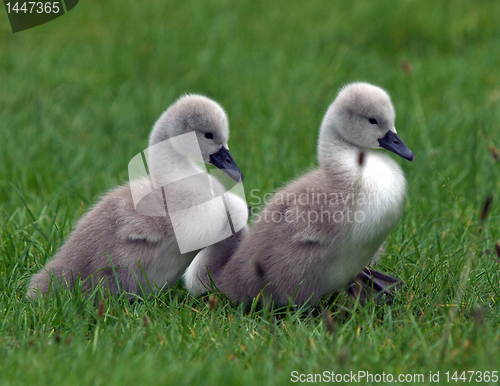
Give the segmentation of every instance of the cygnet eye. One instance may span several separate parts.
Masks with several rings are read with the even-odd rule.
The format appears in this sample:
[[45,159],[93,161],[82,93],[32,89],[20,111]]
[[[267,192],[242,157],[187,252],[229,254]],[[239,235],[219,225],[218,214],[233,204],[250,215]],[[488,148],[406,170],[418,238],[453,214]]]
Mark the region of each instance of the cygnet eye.
[[372,124],[378,124],[377,120],[374,118],[369,118],[369,122]]
[[208,139],[213,139],[214,137],[213,138],[213,133],[205,133],[205,137]]

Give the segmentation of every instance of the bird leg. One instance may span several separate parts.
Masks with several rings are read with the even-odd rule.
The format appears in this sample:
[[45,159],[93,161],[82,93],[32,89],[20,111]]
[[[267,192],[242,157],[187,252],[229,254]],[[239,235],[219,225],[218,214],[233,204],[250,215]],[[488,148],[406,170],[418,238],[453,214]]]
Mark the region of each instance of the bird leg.
[[384,294],[385,296],[385,302],[388,303],[392,302],[394,292],[400,289],[403,283],[401,280],[370,268],[365,267],[361,273],[350,283],[347,292],[355,300],[359,298],[361,304],[366,304],[371,297],[376,302],[380,304],[384,301]]

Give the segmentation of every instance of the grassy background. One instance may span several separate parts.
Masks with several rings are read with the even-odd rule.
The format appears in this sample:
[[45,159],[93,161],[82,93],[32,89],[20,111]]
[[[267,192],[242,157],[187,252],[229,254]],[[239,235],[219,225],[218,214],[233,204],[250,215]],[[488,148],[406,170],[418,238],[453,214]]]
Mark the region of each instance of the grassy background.
[[[0,384],[191,384],[195,383],[266,384],[289,383],[291,370],[301,373],[367,371],[373,373],[423,373],[440,371],[440,381],[446,380],[445,371],[500,371],[499,265],[494,245],[500,239],[499,166],[492,155],[492,146],[500,147],[500,1],[488,0],[479,2],[422,0],[334,2],[260,1],[150,1],[86,0],[62,18],[33,29],[12,35],[5,11],[0,11],[0,354]],[[146,146],[151,126],[165,108],[185,92],[199,92],[217,100],[227,109],[231,125],[231,151],[245,176],[245,190],[260,189],[259,198],[315,164],[315,147],[320,120],[342,84],[359,79],[380,85],[390,91],[397,113],[396,124],[401,137],[417,156],[413,164],[401,161],[409,182],[409,195],[404,217],[391,234],[382,263],[407,283],[392,306],[369,305],[360,309],[343,295],[331,307],[331,323],[316,311],[308,317],[285,311],[279,320],[263,311],[243,309],[222,298],[213,310],[207,306],[207,298],[190,299],[181,287],[132,305],[116,297],[106,300],[102,310],[92,298],[83,300],[64,292],[51,299],[35,302],[24,299],[27,281],[55,252],[80,216],[108,189],[127,180],[127,162]],[[489,194],[494,198],[486,220],[480,220],[481,206]]]

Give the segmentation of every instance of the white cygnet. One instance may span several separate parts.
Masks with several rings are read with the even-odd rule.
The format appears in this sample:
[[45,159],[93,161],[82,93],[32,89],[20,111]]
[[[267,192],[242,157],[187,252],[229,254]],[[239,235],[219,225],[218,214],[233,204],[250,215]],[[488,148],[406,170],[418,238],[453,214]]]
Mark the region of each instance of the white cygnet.
[[[234,301],[250,301],[262,291],[267,296],[271,296],[276,305],[285,305],[294,297],[294,304],[314,303],[322,296],[342,289],[354,279],[352,294],[364,297],[371,287],[375,292],[388,293],[387,286],[398,285],[399,280],[365,267],[401,217],[406,193],[406,181],[399,165],[393,159],[377,150],[384,148],[410,161],[414,161],[414,155],[397,135],[395,127],[395,112],[389,96],[383,89],[367,83],[358,82],[345,85],[328,109],[321,125],[318,146],[319,167],[296,180],[277,192],[266,206],[257,216],[249,231],[236,235],[206,249],[196,257],[188,268],[184,277],[185,284],[191,294],[202,293],[211,284],[209,274],[216,287]],[[229,257],[227,250],[235,253]]]
[[[187,95],[180,98],[162,114],[152,129],[146,154],[150,175],[142,177],[107,193],[90,211],[81,218],[65,243],[40,272],[33,276],[28,288],[28,296],[35,297],[39,294],[45,295],[58,285],[73,287],[78,278],[82,280],[84,291],[101,283],[115,293],[118,289],[136,294],[175,284],[201,248],[210,244],[203,244],[203,240],[212,240],[216,237],[231,231],[227,211],[247,212],[246,202],[235,195],[226,195],[227,200],[215,199],[226,192],[224,186],[215,178],[210,178],[202,164],[210,163],[225,172],[236,181],[241,181],[242,174],[228,151],[229,126],[226,114],[219,104],[201,95]],[[190,210],[200,204],[205,205],[202,210]],[[239,229],[246,226],[246,221],[241,218]],[[181,242],[188,247],[181,251]],[[138,202],[137,197],[145,199]]]

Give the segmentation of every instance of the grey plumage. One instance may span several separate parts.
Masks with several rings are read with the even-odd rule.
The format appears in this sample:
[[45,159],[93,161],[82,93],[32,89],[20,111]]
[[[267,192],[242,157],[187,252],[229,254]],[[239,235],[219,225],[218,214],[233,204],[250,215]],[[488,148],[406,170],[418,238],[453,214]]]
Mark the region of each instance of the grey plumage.
[[[371,150],[383,147],[413,161],[414,155],[397,136],[394,125],[395,115],[390,98],[384,90],[366,83],[353,83],[343,88],[326,113],[321,126],[318,147],[319,167],[278,191],[257,217],[248,233],[230,238],[208,248],[197,256],[188,268],[184,277],[187,289],[193,294],[204,292],[204,286],[209,285],[208,270],[218,289],[237,301],[251,301],[262,289],[278,305],[286,304],[296,291],[295,304],[302,304],[315,301],[321,296],[343,288],[363,270],[401,216],[406,190],[406,182],[400,167],[388,156]],[[236,249],[234,255],[228,256],[226,251]]]
[[[88,289],[100,282],[115,292],[119,284],[121,289],[131,293],[140,293],[139,284],[146,291],[156,287],[175,284],[198,251],[180,252],[170,216],[148,216],[140,213],[152,213],[158,208],[166,208],[161,193],[149,196],[135,208],[131,188],[138,192],[150,189],[149,178],[142,178],[110,191],[86,214],[79,221],[65,243],[40,272],[33,276],[28,288],[28,295],[32,297],[50,292],[55,281],[71,287],[79,276],[83,281],[83,289]],[[184,208],[196,205],[224,192],[224,187],[213,179],[213,191],[209,192],[197,186],[199,181],[185,178],[203,172],[190,157],[177,149],[154,146],[179,135],[194,132],[199,143],[203,163],[211,163],[210,156],[227,147],[229,132],[227,117],[224,111],[216,102],[199,95],[188,95],[181,98],[162,114],[154,126],[150,138],[149,164],[152,182],[160,182],[165,177],[175,180],[181,178],[177,184],[169,187],[169,206]],[[198,224],[210,221],[214,232],[218,233],[228,226],[227,216],[222,216],[215,209],[204,218],[186,218],[182,225],[185,237],[191,237],[194,243],[199,234]],[[239,171],[233,161],[233,171]]]

